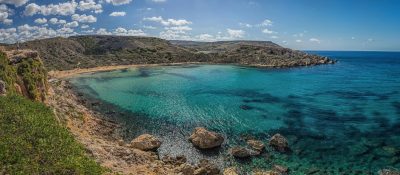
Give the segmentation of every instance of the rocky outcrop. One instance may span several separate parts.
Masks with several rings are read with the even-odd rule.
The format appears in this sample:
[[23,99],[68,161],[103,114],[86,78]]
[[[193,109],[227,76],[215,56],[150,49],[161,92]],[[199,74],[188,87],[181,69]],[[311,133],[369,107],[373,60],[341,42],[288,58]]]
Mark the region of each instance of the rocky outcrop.
[[131,147],[144,151],[153,151],[158,149],[161,145],[161,141],[154,136],[149,134],[145,134],[138,136],[138,137],[131,141]]
[[6,85],[4,81],[0,80],[0,96],[5,95],[6,95],[7,91],[6,90]]
[[400,171],[391,169],[383,169],[379,171],[378,174],[381,175],[400,175]]
[[280,134],[276,134],[272,136],[269,142],[269,145],[273,147],[275,149],[280,152],[285,152],[289,150],[290,150],[288,142],[286,138]]
[[274,165],[273,167],[273,171],[278,172],[282,175],[284,175],[288,174],[289,170],[287,167],[280,165]]
[[260,152],[263,151],[263,150],[265,147],[264,143],[262,141],[250,139],[250,140],[247,141],[247,143],[251,148]]
[[231,155],[237,158],[247,158],[253,156],[259,155],[261,153],[258,151],[253,150],[243,147],[234,147],[230,149],[229,152]]
[[195,147],[202,149],[208,149],[218,147],[223,143],[224,139],[221,134],[209,131],[202,127],[197,127],[192,134],[189,139]]
[[2,80],[2,83],[0,83],[0,94],[11,93],[15,93],[20,94],[33,100],[40,101],[45,101],[48,89],[47,78],[47,73],[39,56],[37,52],[30,50],[9,50],[7,51],[0,51],[0,80]]

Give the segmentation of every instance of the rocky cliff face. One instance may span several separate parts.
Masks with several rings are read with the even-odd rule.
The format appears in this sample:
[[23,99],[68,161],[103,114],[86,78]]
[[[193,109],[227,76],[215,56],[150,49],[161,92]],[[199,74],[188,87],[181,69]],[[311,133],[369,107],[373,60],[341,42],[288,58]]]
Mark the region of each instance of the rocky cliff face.
[[43,64],[39,57],[37,52],[29,50],[18,50],[0,51],[0,95],[4,95],[10,93],[15,93],[20,94],[29,98],[30,99],[38,101],[45,101],[48,87],[47,82],[47,74]]

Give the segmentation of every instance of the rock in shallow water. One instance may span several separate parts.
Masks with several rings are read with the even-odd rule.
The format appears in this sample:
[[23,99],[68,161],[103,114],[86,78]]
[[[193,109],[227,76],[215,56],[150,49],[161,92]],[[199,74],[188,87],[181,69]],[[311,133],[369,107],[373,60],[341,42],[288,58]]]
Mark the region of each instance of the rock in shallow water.
[[223,143],[224,139],[221,134],[209,131],[202,127],[197,127],[192,134],[189,139],[192,143],[195,146],[202,149],[208,149],[218,147]]
[[248,140],[247,143],[252,149],[256,150],[261,152],[265,147],[264,143],[262,141],[256,140],[250,139],[252,140]]
[[161,145],[161,141],[154,136],[149,134],[143,134],[131,141],[131,147],[142,150],[143,151],[150,151],[157,150]]
[[198,165],[196,166],[196,170],[194,171],[194,175],[218,175],[220,174],[220,170],[214,165],[210,163],[209,162],[208,160],[202,159]]
[[289,145],[288,147],[288,142],[286,138],[278,133],[271,137],[270,142],[269,140],[269,145],[276,149],[277,151],[282,152],[286,152],[290,150]]
[[229,152],[231,155],[237,158],[247,158],[253,156],[259,155],[261,153],[258,151],[252,150],[242,147],[234,147],[230,149]]
[[225,169],[224,168],[223,175],[239,175],[236,167],[229,167]]
[[378,174],[381,175],[400,175],[400,171],[391,169],[383,169],[379,171]]

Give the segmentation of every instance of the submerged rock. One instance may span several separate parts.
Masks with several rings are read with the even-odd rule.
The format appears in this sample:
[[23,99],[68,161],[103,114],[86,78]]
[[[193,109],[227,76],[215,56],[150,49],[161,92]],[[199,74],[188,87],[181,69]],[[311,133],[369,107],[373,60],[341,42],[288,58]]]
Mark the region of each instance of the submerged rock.
[[252,149],[256,150],[261,152],[265,147],[264,143],[262,141],[256,140],[250,139],[252,140],[248,140],[247,143]]
[[273,169],[275,172],[279,172],[281,174],[288,174],[289,170],[287,167],[280,165],[275,165],[274,164]]
[[163,162],[168,164],[177,165],[181,165],[185,163],[186,163],[187,160],[185,156],[175,156],[177,157],[164,156],[162,159]]
[[291,149],[289,148],[288,143],[288,142],[286,138],[278,133],[271,137],[270,142],[269,140],[269,145],[273,147],[275,149],[280,152],[285,152]]
[[131,147],[145,151],[150,151],[157,150],[161,145],[161,141],[154,136],[149,134],[143,134],[131,141]]
[[231,155],[237,158],[247,158],[253,156],[259,155],[260,153],[261,152],[249,149],[242,147],[234,147],[230,149],[229,152]]
[[381,175],[400,175],[400,171],[391,169],[383,169],[379,171],[378,174]]
[[0,80],[0,96],[3,95],[5,95],[7,91],[6,90],[6,85],[4,81]]
[[202,149],[208,149],[218,147],[223,143],[224,139],[221,134],[209,131],[202,127],[197,127],[192,134],[189,139],[192,143],[195,146]]
[[194,170],[194,175],[218,175],[220,174],[220,170],[215,165],[211,164],[208,160],[202,159],[198,165],[197,166],[195,172]]

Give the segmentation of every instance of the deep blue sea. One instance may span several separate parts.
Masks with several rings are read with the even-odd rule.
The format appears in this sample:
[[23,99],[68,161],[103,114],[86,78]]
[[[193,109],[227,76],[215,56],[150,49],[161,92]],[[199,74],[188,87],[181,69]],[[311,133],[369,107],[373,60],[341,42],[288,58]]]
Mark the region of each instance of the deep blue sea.
[[[285,69],[264,69],[244,67],[232,65],[197,65],[142,67],[106,72],[83,74],[70,80],[77,90],[83,93],[89,98],[100,100],[105,104],[101,109],[113,119],[118,121],[126,127],[125,138],[127,142],[134,137],[143,133],[151,133],[161,138],[163,143],[159,151],[160,155],[186,155],[190,161],[195,163],[199,158],[206,158],[221,166],[237,165],[245,171],[255,168],[270,168],[274,163],[289,167],[291,174],[308,174],[312,171],[316,174],[376,174],[379,169],[388,167],[400,168],[400,52],[313,52],[309,53],[322,55],[338,60],[337,64]],[[245,145],[245,138],[254,137],[267,143],[269,138],[276,133],[280,133],[287,137],[292,151],[286,154],[278,153],[269,148],[263,155],[247,160],[236,160],[227,154],[227,149],[235,145]],[[194,149],[187,139],[193,129],[199,125],[224,134],[226,141],[221,149],[209,151],[201,151]]]

